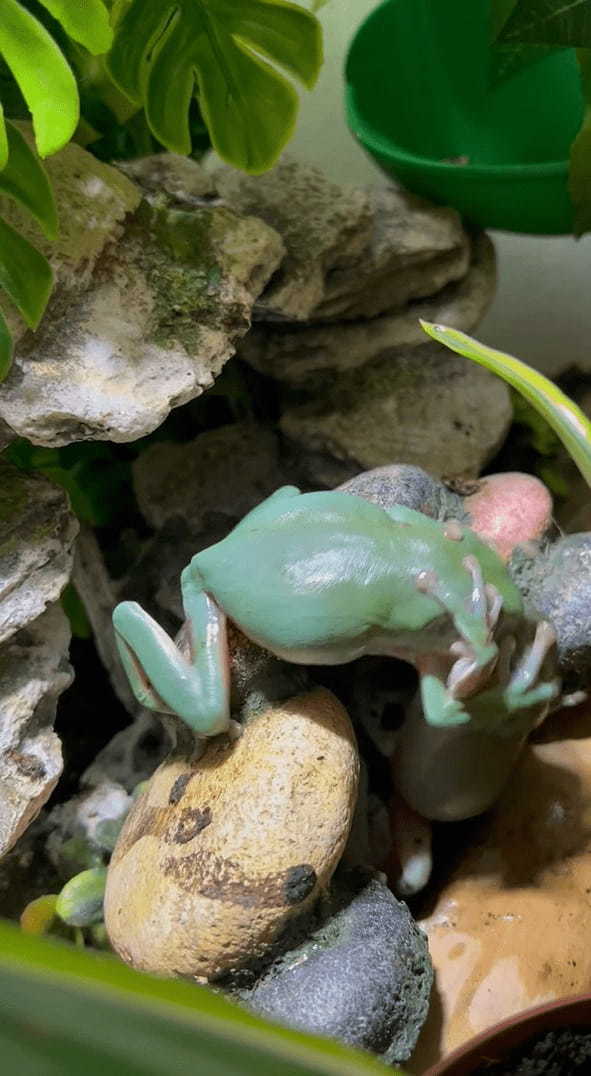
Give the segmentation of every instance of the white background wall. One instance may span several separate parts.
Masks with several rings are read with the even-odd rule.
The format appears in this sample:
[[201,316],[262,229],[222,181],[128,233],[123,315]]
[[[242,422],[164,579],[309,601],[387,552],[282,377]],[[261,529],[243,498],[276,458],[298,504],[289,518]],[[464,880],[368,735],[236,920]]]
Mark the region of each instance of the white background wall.
[[[591,369],[591,236],[578,241],[568,237],[531,237],[494,233],[499,262],[499,290],[493,306],[479,330],[479,335],[488,342],[510,351],[552,374],[575,362],[584,368]],[[347,131],[343,113],[342,69],[347,46],[360,22],[377,4],[378,0],[331,0],[319,13],[325,29],[325,66],[314,92],[303,97],[300,121],[290,152],[318,164],[336,181],[356,183],[380,183],[384,179]]]

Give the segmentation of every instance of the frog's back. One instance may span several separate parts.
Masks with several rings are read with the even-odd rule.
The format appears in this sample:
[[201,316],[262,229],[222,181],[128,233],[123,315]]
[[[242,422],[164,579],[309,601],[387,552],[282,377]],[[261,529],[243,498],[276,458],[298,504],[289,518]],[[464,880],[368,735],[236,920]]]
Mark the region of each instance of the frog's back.
[[225,539],[193,558],[205,586],[228,615],[251,636],[277,648],[290,649],[360,637],[387,620],[390,604],[381,582],[392,569],[392,521],[378,506],[342,492],[330,491],[283,498],[275,496],[247,515]]

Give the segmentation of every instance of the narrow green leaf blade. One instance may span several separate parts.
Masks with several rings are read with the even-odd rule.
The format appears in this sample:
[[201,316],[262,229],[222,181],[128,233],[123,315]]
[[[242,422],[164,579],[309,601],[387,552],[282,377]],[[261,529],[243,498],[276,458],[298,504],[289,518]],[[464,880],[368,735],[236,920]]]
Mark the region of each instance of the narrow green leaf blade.
[[401,1076],[400,1070],[383,1065],[368,1055],[333,1042],[269,1024],[205,988],[177,980],[169,981],[137,973],[109,956],[79,951],[60,942],[24,934],[7,924],[0,924],[0,1054],[6,1068],[8,1058],[17,1057],[19,1066],[5,1069],[23,1076],[37,1076],[41,1072],[59,1072],[60,1076],[104,1076],[169,1076],[195,1072],[215,1076],[309,1076],[386,1076]]
[[0,52],[14,75],[32,115],[37,145],[41,156],[46,156],[57,151],[72,137],[79,119],[78,91],[74,75],[58,47],[41,23],[15,0],[2,0],[2,12],[0,20]]
[[13,344],[10,332],[2,314],[0,312],[0,383],[5,379],[11,367],[13,355]]
[[53,239],[57,236],[58,228],[57,210],[51,185],[44,169],[36,155],[30,147],[21,133],[13,124],[7,123],[9,157],[7,165],[0,173],[0,192],[12,198],[27,209],[39,222],[48,238]]
[[421,326],[430,337],[459,354],[471,359],[501,377],[521,393],[546,420],[564,444],[587,482],[591,485],[591,423],[577,405],[572,401],[549,379],[518,359],[489,347],[458,330],[422,321]]
[[109,13],[102,0],[39,0],[43,5],[61,24],[68,35],[74,40],[80,43],[93,55],[98,55],[107,52],[111,46],[113,36],[109,17]]
[[36,328],[43,314],[52,289],[53,275],[48,261],[41,253],[0,217],[0,285],[8,294],[30,328]]
[[5,168],[7,163],[9,154],[8,139],[6,124],[4,117],[4,112],[0,101],[0,170]]
[[520,0],[503,26],[499,38],[499,43],[513,44],[517,43],[571,47],[591,47],[591,0]]

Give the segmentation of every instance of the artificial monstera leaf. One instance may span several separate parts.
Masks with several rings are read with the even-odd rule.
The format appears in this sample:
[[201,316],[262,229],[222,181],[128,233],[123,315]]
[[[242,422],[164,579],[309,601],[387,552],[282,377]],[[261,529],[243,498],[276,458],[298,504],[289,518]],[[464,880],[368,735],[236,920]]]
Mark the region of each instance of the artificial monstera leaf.
[[[52,270],[46,258],[28,241],[0,217],[0,288],[6,292],[30,328],[36,328],[45,309],[53,284]],[[57,213],[50,184],[41,163],[16,126],[8,122],[4,128],[8,153],[7,163],[0,173],[0,193],[9,197],[21,205],[36,218],[48,238],[54,238],[57,232]],[[0,381],[7,375],[12,358],[12,340],[6,323],[0,312]]]
[[64,1076],[185,1076],[345,1076],[403,1076],[398,1068],[380,1064],[368,1054],[266,1022],[206,988],[178,980],[168,981],[132,971],[112,957],[81,951],[63,943],[27,934],[0,922],[0,1052],[4,1072],[21,1076],[59,1075]]
[[520,393],[545,419],[563,443],[586,481],[591,487],[591,424],[581,409],[550,380],[523,362],[509,355],[489,347],[458,330],[444,326],[421,321],[422,327],[430,337],[455,352],[476,362],[501,377]]
[[508,0],[495,0],[497,10],[505,5],[509,13],[503,23],[499,37],[499,44],[550,45],[554,47],[584,47],[591,44],[591,0],[517,0],[516,4]]
[[[78,93],[75,77],[63,54],[49,32],[20,0],[2,0],[0,23],[0,53],[10,69],[31,112],[37,145],[40,155],[45,156],[57,151],[72,137],[79,119]],[[39,0],[43,5],[61,24],[69,35],[94,54],[105,52],[110,46],[112,34],[110,27],[108,11],[101,0]],[[5,163],[0,156],[0,167]]]
[[297,91],[277,68],[281,68],[308,88],[314,84],[322,61],[321,27],[313,13],[284,0],[132,0],[116,27],[115,42],[107,63],[116,82],[131,99],[143,104],[154,136],[170,150],[186,155],[191,149],[188,115],[192,95],[197,92],[200,108],[215,149],[224,160],[254,175],[272,166],[293,131],[298,105]]

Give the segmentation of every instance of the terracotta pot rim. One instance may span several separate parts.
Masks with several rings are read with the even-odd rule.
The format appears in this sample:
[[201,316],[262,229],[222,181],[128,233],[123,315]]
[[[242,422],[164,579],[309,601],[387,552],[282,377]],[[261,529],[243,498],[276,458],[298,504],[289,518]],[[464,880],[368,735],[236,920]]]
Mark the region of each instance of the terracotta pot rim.
[[559,999],[523,1010],[483,1031],[458,1047],[444,1058],[423,1072],[421,1076],[469,1076],[473,1071],[473,1067],[485,1060],[485,1054],[490,1055],[490,1048],[501,1047],[501,1058],[517,1047],[533,1035],[546,1028],[538,1026],[549,1014],[552,1018],[546,1030],[573,1024],[591,1028],[591,991]]

